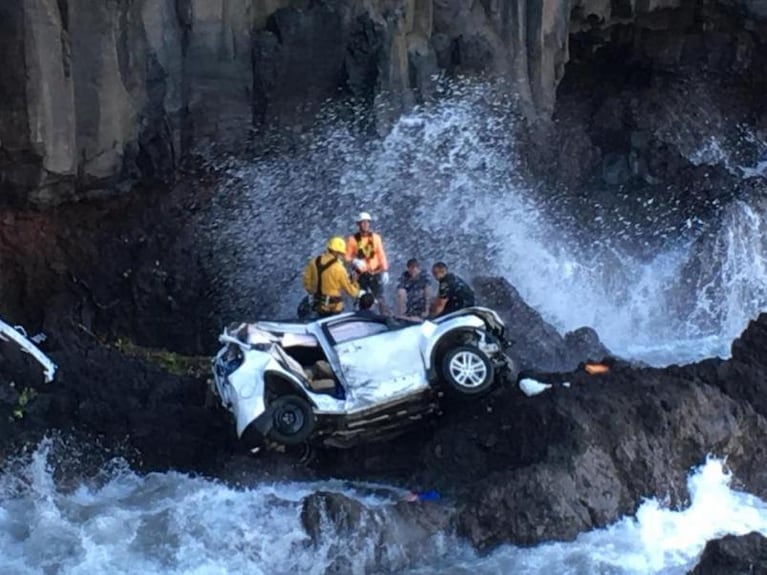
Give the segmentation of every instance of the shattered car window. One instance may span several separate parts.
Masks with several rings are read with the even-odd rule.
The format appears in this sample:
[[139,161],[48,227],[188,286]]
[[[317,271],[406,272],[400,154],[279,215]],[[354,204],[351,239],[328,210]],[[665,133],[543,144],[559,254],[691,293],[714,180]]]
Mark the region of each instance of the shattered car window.
[[329,330],[336,343],[340,343],[373,335],[388,331],[388,327],[384,324],[380,323],[363,321],[352,321],[331,326]]

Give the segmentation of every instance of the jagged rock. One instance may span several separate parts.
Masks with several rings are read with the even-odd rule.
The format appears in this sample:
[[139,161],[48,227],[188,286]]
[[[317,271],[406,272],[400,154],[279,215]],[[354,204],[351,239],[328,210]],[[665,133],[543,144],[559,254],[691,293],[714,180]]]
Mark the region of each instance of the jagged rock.
[[599,361],[607,357],[612,355],[600,340],[598,334],[593,328],[587,327],[582,327],[570,332],[567,332],[564,337],[564,342],[567,349],[570,365],[576,365],[586,360]]
[[[590,377],[573,375],[570,388],[558,386],[542,395],[519,402],[520,406],[493,407],[507,416],[506,427],[493,447],[463,445],[462,456],[468,460],[481,448],[484,477],[479,476],[459,518],[459,529],[477,546],[489,546],[509,540],[526,545],[551,538],[570,539],[578,532],[601,527],[633,511],[644,496],[666,496],[678,504],[686,500],[686,474],[692,466],[702,463],[709,452],[737,457],[730,462],[750,488],[758,491],[763,478],[750,458],[754,457],[763,463],[767,455],[754,437],[767,438],[767,424],[750,409],[700,382],[686,382],[654,370],[619,370],[615,367],[610,375]],[[534,440],[524,431],[535,427],[546,439]],[[460,465],[453,454],[439,469]],[[489,428],[476,431],[478,437],[495,432]],[[567,521],[556,520],[563,515]]]
[[[302,502],[301,521],[313,544],[320,546],[331,545],[327,555],[334,558],[328,573],[348,573],[353,565],[359,568],[361,563],[369,562],[379,568],[383,563],[387,569],[400,569],[407,566],[401,562],[408,557],[417,557],[420,549],[427,547],[430,538],[448,529],[452,510],[449,506],[438,503],[421,502],[417,503],[403,502],[369,508],[359,501],[338,493],[320,491],[307,496]],[[376,549],[372,557],[369,549]],[[389,548],[396,552],[390,554]]]
[[481,277],[473,279],[473,285],[479,302],[497,311],[507,326],[507,337],[514,342],[508,353],[518,362],[520,369],[553,370],[567,371],[576,367],[579,363],[588,359],[599,359],[610,354],[600,341],[594,329],[582,328],[569,333],[564,337],[551,325],[542,318],[541,314],[527,304],[513,286],[504,278]]
[[[306,497],[303,502],[301,514],[301,523],[315,544],[323,533],[323,521],[328,521],[328,527],[333,529],[341,538],[346,539],[357,531],[368,509],[360,502],[340,494],[331,492],[317,492]],[[371,533],[363,533],[362,537],[367,538]]]
[[[465,439],[458,441],[448,437],[450,425],[439,429],[433,441],[442,445],[440,458],[430,457],[424,460],[434,480],[443,476],[445,483],[457,483],[451,474],[473,485],[458,519],[459,530],[481,547],[508,540],[529,545],[549,538],[571,538],[578,530],[593,529],[632,512],[643,496],[662,496],[682,504],[686,499],[685,476],[690,467],[701,463],[709,453],[728,457],[728,463],[749,492],[761,494],[767,490],[767,474],[763,471],[767,453],[763,445],[767,432],[767,422],[749,402],[729,396],[710,383],[740,385],[764,392],[765,380],[761,371],[729,373],[721,368],[738,363],[715,361],[664,370],[636,369],[617,363],[607,375],[588,376],[581,372],[561,376],[573,387],[557,386],[540,396],[509,401],[498,398],[492,405],[492,413],[503,413],[503,421],[490,421],[491,416],[476,409],[477,419],[461,426]],[[746,330],[742,338],[749,342],[765,328],[766,316]],[[748,367],[763,369],[764,359]],[[536,439],[524,430],[538,429]],[[562,523],[555,518],[563,516],[570,518]]]
[[[686,475],[710,453],[726,458],[741,486],[760,497],[767,493],[767,433],[764,348],[767,341],[767,314],[761,315],[733,345],[733,358],[664,369],[641,369],[612,360],[608,374],[591,376],[579,369],[551,376],[531,373],[557,384],[539,396],[525,398],[511,381],[483,399],[447,404],[440,419],[396,439],[344,451],[321,451],[310,464],[316,475],[393,480],[418,489],[437,488],[456,503],[455,526],[479,548],[506,542],[533,544],[544,540],[570,538],[582,530],[600,527],[634,511],[643,497],[668,497],[673,505],[686,501]],[[190,203],[150,203],[150,211],[122,202],[116,216],[99,207],[72,206],[58,215],[69,222],[97,222],[96,231],[64,225],[49,214],[17,213],[0,228],[0,255],[12,276],[2,275],[2,314],[22,310],[50,336],[45,349],[59,365],[60,380],[37,389],[40,402],[21,422],[3,427],[4,443],[27,436],[14,429],[40,433],[49,427],[84,429],[109,441],[125,441],[142,455],[146,467],[209,468],[237,450],[231,423],[223,413],[205,408],[205,376],[168,373],[157,365],[104,344],[91,334],[140,334],[149,342],[209,351],[216,333],[198,342],[210,325],[204,274],[195,275],[196,255],[173,222],[187,221]],[[475,284],[479,300],[501,310],[528,366],[571,361],[574,349],[592,359],[600,347],[591,330],[579,330],[563,338],[527,306],[509,283],[497,278],[479,278]],[[410,525],[409,507],[390,516],[369,516]],[[168,303],[168,296],[195,313],[181,314]],[[84,265],[95,258],[96,245],[100,255],[98,270]],[[339,503],[351,526],[357,515]],[[11,408],[16,396],[8,394],[0,408]],[[436,518],[417,528],[427,533]]]
[[737,400],[749,403],[763,417],[767,418],[767,399],[764,388],[764,383],[767,379],[767,367],[764,360],[764,351],[767,344],[767,314],[762,313],[758,319],[750,322],[747,328],[740,337],[735,340],[732,345],[732,357],[730,361],[720,364],[717,369],[715,383],[723,392]]
[[[141,452],[146,468],[175,466],[191,469],[208,453],[214,458],[231,451],[235,438],[225,413],[205,408],[207,369],[193,373],[169,369],[176,356],[168,356],[164,365],[133,355],[113,344],[126,339],[143,346],[203,355],[201,340],[210,337],[205,328],[205,295],[194,254],[175,226],[179,216],[156,205],[150,211],[138,210],[157,222],[157,234],[151,231],[153,224],[134,213],[130,200],[115,210],[102,212],[103,206],[66,206],[59,212],[60,220],[49,213],[19,212],[0,228],[0,257],[9,271],[0,282],[0,317],[48,335],[42,349],[59,367],[54,383],[43,384],[39,367],[0,363],[2,386],[12,377],[21,391],[28,386],[37,393],[20,419],[11,422],[3,437],[2,451],[44,434],[48,429],[79,429],[104,438],[108,442],[123,442],[132,450]],[[183,321],[173,304],[198,311]],[[13,403],[0,407],[2,418],[12,414]],[[95,277],[90,262],[98,262]],[[190,210],[178,206],[184,212],[187,219]]]
[[[725,458],[739,483],[748,491],[762,497],[767,491],[767,419],[748,401],[767,385],[762,373],[764,357],[754,356],[756,363],[740,364],[736,361],[709,360],[688,366],[673,366],[665,369],[637,368],[621,362],[610,362],[610,372],[592,376],[581,370],[549,376],[538,374],[539,378],[555,385],[540,395],[526,398],[509,386],[480,401],[466,402],[446,409],[433,434],[413,433],[389,444],[370,446],[318,458],[314,464],[319,472],[330,472],[335,476],[375,477],[397,468],[397,477],[421,488],[437,488],[457,502],[457,531],[481,549],[507,542],[528,545],[554,539],[571,539],[582,531],[599,528],[634,512],[644,498],[659,497],[676,506],[689,501],[686,480],[691,467],[702,464],[710,454]],[[755,346],[767,324],[767,313],[745,332],[740,340]],[[721,389],[739,386],[750,390],[747,397],[730,395]],[[731,373],[726,366],[748,366],[746,370]]]
[[767,573],[767,538],[755,531],[746,535],[740,536],[728,535],[720,539],[711,541],[707,543],[697,566],[691,571],[689,575],[754,575]]

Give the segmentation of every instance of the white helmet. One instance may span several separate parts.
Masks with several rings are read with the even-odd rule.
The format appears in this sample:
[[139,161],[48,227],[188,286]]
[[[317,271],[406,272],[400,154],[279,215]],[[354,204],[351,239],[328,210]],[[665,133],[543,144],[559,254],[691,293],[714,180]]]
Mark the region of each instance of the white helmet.
[[370,221],[372,220],[371,215],[367,212],[361,212],[358,217],[357,220],[358,223],[364,221]]

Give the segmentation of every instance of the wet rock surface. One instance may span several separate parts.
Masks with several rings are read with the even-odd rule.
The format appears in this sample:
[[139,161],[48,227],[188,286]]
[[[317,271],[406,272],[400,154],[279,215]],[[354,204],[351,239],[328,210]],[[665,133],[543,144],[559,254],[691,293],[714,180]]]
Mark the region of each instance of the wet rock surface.
[[313,463],[320,472],[353,477],[385,477],[419,487],[442,489],[459,503],[454,520],[459,532],[481,549],[505,542],[528,545],[551,539],[572,539],[581,531],[602,527],[624,515],[634,513],[643,497],[660,497],[679,507],[687,502],[686,477],[692,468],[703,463],[709,454],[725,458],[743,489],[760,496],[767,494],[766,454],[767,422],[760,409],[734,389],[751,394],[764,387],[764,361],[758,354],[767,323],[767,314],[752,323],[733,348],[738,350],[731,361],[711,360],[687,366],[662,369],[640,368],[614,361],[608,374],[590,375],[582,369],[567,373],[537,375],[555,386],[537,397],[525,397],[512,382],[481,401],[449,406],[431,434],[408,434],[385,445],[322,454]]
[[148,196],[122,201],[73,206],[54,212],[4,212],[0,240],[0,256],[7,271],[0,282],[0,315],[7,323],[24,325],[31,335],[42,331],[48,338],[39,347],[59,366],[55,381],[45,385],[39,366],[12,344],[0,343],[2,358],[2,399],[3,450],[7,453],[25,442],[37,440],[50,429],[78,429],[111,443],[124,443],[136,457],[135,464],[146,469],[176,467],[191,469],[214,462],[221,453],[230,452],[233,433],[227,419],[206,407],[207,386],[210,320],[205,314],[205,282],[188,235],[169,231],[185,229],[179,222],[188,216],[189,203],[170,209],[168,203],[159,202],[147,209]]
[[46,347],[45,351],[58,366],[57,378],[51,383],[44,383],[38,366],[17,355],[9,344],[3,344],[0,353],[2,372],[0,380],[0,429],[3,433],[0,454],[8,456],[26,445],[34,445],[44,436],[56,430],[76,433],[84,439],[89,437],[109,447],[122,446],[121,451],[136,469],[146,470],[174,468],[192,471],[205,471],[215,467],[223,454],[236,452],[232,430],[228,420],[206,405],[206,375],[172,369],[77,335],[73,332],[56,333],[60,343]]
[[[338,557],[328,569],[329,573],[343,573],[359,567],[355,560],[353,551],[373,548],[377,551],[369,558],[373,565],[395,567],[397,559],[417,556],[419,551],[427,549],[431,538],[450,529],[451,508],[443,503],[415,502],[402,501],[398,503],[369,507],[356,500],[337,493],[319,491],[305,498],[302,504],[301,521],[314,546],[331,545],[329,555]],[[343,552],[336,551],[332,546],[343,547]]]
[[630,252],[650,256],[665,242],[706,225],[732,198],[745,196],[753,188],[764,190],[764,182],[754,169],[765,152],[763,91],[767,81],[767,27],[758,17],[752,24],[745,24],[743,4],[679,2],[642,4],[648,11],[630,22],[620,20],[629,3],[576,2],[571,17],[569,58],[559,85],[551,122],[536,123],[525,137],[526,162],[536,181],[546,181],[542,193],[552,213],[559,215],[558,228],[577,234],[585,230],[610,230],[614,242]]
[[[767,496],[767,316],[760,316],[733,344],[732,359],[658,369],[641,368],[610,358],[608,374],[588,376],[581,362],[611,356],[592,329],[584,328],[562,335],[525,302],[505,279],[482,277],[473,281],[481,302],[499,310],[515,343],[512,352],[525,374],[555,384],[540,396],[526,397],[513,381],[477,401],[446,403],[443,416],[393,440],[343,451],[245,456],[226,413],[209,402],[203,365],[226,318],[217,317],[209,274],[202,261],[194,218],[210,202],[204,175],[186,180],[193,192],[130,188],[136,182],[175,180],[184,157],[206,139],[251,138],[253,126],[287,123],[298,108],[309,122],[323,99],[340,95],[376,108],[375,127],[382,127],[410,105],[428,97],[437,68],[453,74],[499,72],[518,89],[522,108],[552,115],[553,122],[529,126],[526,170],[545,183],[542,193],[562,216],[563,229],[605,229],[646,256],[683,229],[707,224],[733,198],[764,193],[763,178],[742,176],[757,161],[765,135],[765,16],[758,2],[643,2],[573,2],[571,15],[561,3],[511,1],[496,3],[434,2],[310,3],[279,0],[249,11],[246,2],[232,2],[226,11],[191,2],[114,4],[91,11],[76,1],[0,7],[0,54],[9,64],[0,79],[0,183],[2,205],[56,205],[74,198],[82,202],[46,211],[3,209],[0,213],[0,318],[49,335],[42,347],[60,367],[56,382],[45,385],[35,363],[0,343],[0,455],[6,456],[57,427],[125,446],[136,468],[208,471],[230,479],[340,477],[380,480],[418,489],[439,488],[451,504],[399,504],[383,512],[335,494],[317,493],[304,502],[303,524],[316,545],[327,528],[385,544],[411,532],[413,545],[441,529],[455,528],[478,548],[570,538],[634,512],[643,497],[660,497],[683,506],[688,472],[709,454],[726,457],[739,483],[752,494]],[[703,558],[710,563],[737,556],[727,540]],[[130,345],[167,350],[157,355],[136,354]],[[366,531],[361,525],[394,524],[398,529]],[[166,352],[199,358],[195,368]],[[720,158],[715,135],[732,154]],[[517,15],[532,7],[523,25]],[[278,297],[283,285],[268,286]]]
[[561,335],[556,328],[544,320],[539,312],[526,303],[515,288],[504,278],[480,277],[472,281],[478,300],[481,304],[498,311],[507,328],[506,338],[513,343],[508,353],[517,362],[519,370],[556,370],[567,371],[574,368],[580,363],[586,360],[599,360],[611,354],[601,342],[593,329],[586,327]]
[[[756,319],[733,345],[733,358],[658,369],[642,368],[608,357],[606,374],[590,375],[582,367],[584,359],[600,359],[605,350],[589,329],[561,336],[527,305],[508,282],[497,278],[477,278],[475,285],[482,298],[499,309],[519,343],[519,358],[529,375],[555,385],[541,395],[526,397],[512,380],[482,399],[444,403],[444,415],[395,439],[356,448],[243,458],[229,416],[206,398],[207,356],[214,348],[219,321],[204,312],[210,309],[197,267],[193,241],[172,222],[185,221],[198,205],[170,197],[151,205],[123,203],[115,211],[97,203],[75,212],[13,214],[16,233],[2,235],[3,259],[11,273],[3,282],[3,318],[46,333],[49,339],[41,346],[60,367],[56,382],[43,385],[39,369],[26,357],[3,349],[3,379],[0,414],[5,454],[53,429],[74,430],[128,447],[137,468],[205,470],[236,480],[248,475],[249,466],[265,477],[310,478],[335,477],[384,481],[419,490],[437,488],[450,503],[447,513],[421,523],[405,514],[400,519],[427,537],[433,525],[448,523],[480,549],[503,543],[532,544],[545,540],[574,538],[581,531],[604,526],[636,509],[643,497],[663,497],[678,506],[687,501],[685,477],[710,454],[726,457],[740,485],[757,496],[767,495],[767,408],[765,404],[767,313]],[[130,342],[143,349],[161,348],[200,358],[200,362],[183,362],[176,355],[137,354]],[[350,523],[370,509],[344,510]],[[84,251],[86,234],[103,257]],[[21,401],[25,389],[35,390],[31,401]],[[61,223],[66,219],[82,223],[74,229]],[[34,251],[24,242],[36,237]],[[358,504],[342,502],[341,510]]]
[[754,575],[767,573],[767,538],[755,532],[741,536],[729,535],[720,539],[708,542],[702,554],[698,565],[691,571],[689,575]]

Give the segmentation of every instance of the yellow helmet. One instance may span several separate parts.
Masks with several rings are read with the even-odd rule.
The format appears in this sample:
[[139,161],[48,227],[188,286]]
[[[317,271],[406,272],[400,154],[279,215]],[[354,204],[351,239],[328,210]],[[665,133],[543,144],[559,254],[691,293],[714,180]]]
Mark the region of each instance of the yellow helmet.
[[328,241],[327,246],[328,251],[336,252],[338,253],[345,254],[346,250],[346,244],[344,239],[339,236],[335,236]]

